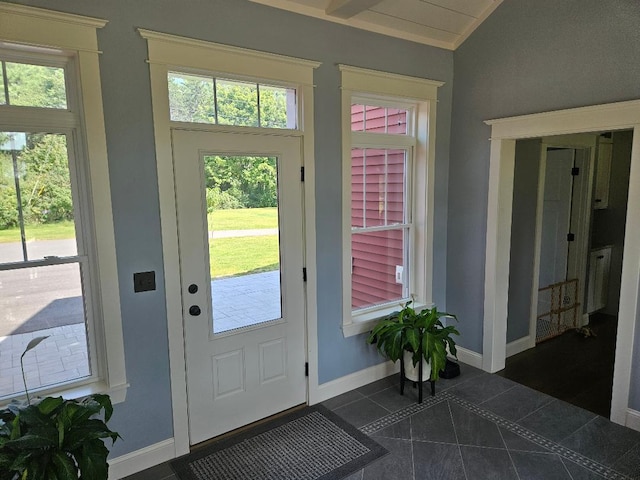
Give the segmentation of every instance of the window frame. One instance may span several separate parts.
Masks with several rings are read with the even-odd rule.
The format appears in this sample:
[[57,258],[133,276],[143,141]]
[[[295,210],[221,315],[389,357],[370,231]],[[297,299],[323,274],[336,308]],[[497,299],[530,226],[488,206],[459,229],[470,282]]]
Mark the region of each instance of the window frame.
[[[339,65],[342,82],[342,162],[343,306],[342,330],[345,337],[368,332],[378,319],[398,309],[401,302],[413,299],[417,307],[432,306],[433,222],[435,151],[435,129],[437,90],[444,83],[425,79],[359,68],[346,65]],[[404,148],[408,150],[407,167],[408,182],[406,196],[411,229],[408,248],[409,268],[407,273],[411,290],[405,299],[360,309],[355,313],[352,308],[351,265],[351,148]],[[351,127],[351,105],[356,103],[376,106],[405,108],[409,111],[407,121],[407,134],[352,132]]]
[[[205,78],[213,81],[214,97],[214,115],[215,121],[210,123],[193,121],[175,120],[169,117],[169,120],[172,125],[189,125],[202,128],[217,128],[225,130],[229,128],[255,129],[263,134],[267,129],[276,132],[297,132],[301,130],[300,123],[300,117],[301,111],[299,98],[300,92],[299,93],[300,86],[293,83],[274,80],[268,80],[258,77],[243,75],[237,75],[190,68],[178,67],[168,69],[168,74],[185,75]],[[243,83],[257,86],[258,90],[262,87],[287,89],[293,90],[295,102],[294,108],[295,116],[294,121],[295,127],[267,127],[260,125],[254,126],[219,123],[217,85],[217,81]],[[256,107],[260,112],[260,103],[258,94]],[[170,93],[170,81],[167,77],[168,89]],[[261,115],[258,112],[258,120]]]
[[113,404],[125,401],[128,384],[126,378],[119,287],[116,258],[114,229],[99,67],[99,51],[97,47],[97,29],[104,27],[107,21],[31,7],[1,3],[0,8],[3,28],[0,34],[0,47],[7,58],[22,62],[55,66],[64,65],[67,100],[67,109],[0,105],[0,130],[57,133],[66,134],[70,159],[70,173],[74,198],[82,198],[75,213],[77,229],[78,257],[86,255],[91,266],[84,280],[91,293],[84,293],[85,308],[88,319],[90,358],[93,376],[40,389],[39,394],[59,394],[69,398],[79,397],[98,392],[110,394]]

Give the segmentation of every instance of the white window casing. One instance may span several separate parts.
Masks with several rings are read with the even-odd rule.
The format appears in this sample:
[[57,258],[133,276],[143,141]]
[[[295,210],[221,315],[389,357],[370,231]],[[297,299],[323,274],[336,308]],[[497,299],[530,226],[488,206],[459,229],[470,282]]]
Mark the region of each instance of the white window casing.
[[[89,252],[92,274],[89,280],[92,296],[85,299],[89,321],[91,360],[93,367],[92,382],[67,385],[51,391],[70,397],[78,397],[93,393],[109,393],[114,404],[124,401],[127,387],[114,232],[99,65],[99,52],[97,42],[97,29],[104,27],[107,22],[99,19],[4,3],[0,3],[0,48],[7,48],[14,56],[23,51],[25,56],[36,59],[41,51],[44,58],[66,58],[67,77],[68,110],[42,109],[3,106],[0,110],[0,130],[29,129],[50,130],[66,134],[70,146],[70,164],[84,162],[80,175],[73,184],[74,196],[80,198],[83,230],[78,233],[78,244],[83,246],[82,250]],[[72,167],[71,178],[77,175]],[[46,55],[53,51],[57,55]]]
[[[343,257],[343,332],[346,337],[369,331],[379,318],[400,308],[400,301],[352,312],[351,261],[351,148],[405,148],[408,153],[408,175],[411,183],[407,187],[407,207],[411,216],[410,221],[412,233],[409,243],[409,270],[411,290],[407,300],[412,298],[417,306],[432,306],[433,227],[435,151],[435,129],[437,90],[444,83],[435,81],[365,69],[339,64],[341,73],[342,103],[342,129],[343,187],[342,191]],[[405,108],[410,112],[407,119],[407,135],[358,132],[351,132],[351,104],[368,104]]]

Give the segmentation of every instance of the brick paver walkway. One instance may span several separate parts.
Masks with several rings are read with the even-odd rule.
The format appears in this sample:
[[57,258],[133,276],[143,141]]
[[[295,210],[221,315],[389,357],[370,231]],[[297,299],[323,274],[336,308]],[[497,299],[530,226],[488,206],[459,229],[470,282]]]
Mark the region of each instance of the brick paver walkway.
[[[24,389],[20,365],[20,357],[29,341],[38,336],[50,336],[46,340],[25,355],[24,361],[27,384],[30,391],[43,386],[83,377],[89,375],[89,369],[85,327],[82,323],[40,330],[28,333],[0,336],[0,398],[21,395]],[[216,280],[212,281],[212,297],[215,333],[218,333],[281,318],[280,293],[280,271],[275,271]]]
[[20,366],[20,357],[29,341],[37,336],[50,336],[35,348],[25,354],[24,359],[25,374],[28,387],[30,391],[45,385],[55,384],[89,375],[89,370],[85,327],[82,323],[46,329],[28,333],[5,336],[0,336],[0,397],[6,396],[21,395],[24,390],[24,386]]

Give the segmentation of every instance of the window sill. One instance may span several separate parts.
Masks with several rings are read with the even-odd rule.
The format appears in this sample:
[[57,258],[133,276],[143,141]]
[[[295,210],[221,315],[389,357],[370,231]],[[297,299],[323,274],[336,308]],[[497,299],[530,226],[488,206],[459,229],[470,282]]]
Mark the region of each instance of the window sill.
[[[364,333],[370,332],[375,326],[381,318],[393,312],[402,309],[398,303],[385,307],[360,313],[352,316],[349,322],[345,322],[342,327],[344,338],[349,337]],[[430,303],[415,302],[413,305],[416,310],[421,310],[425,308],[433,308],[434,304]]]
[[[80,399],[93,394],[108,394],[113,405],[124,402],[129,385],[128,383],[109,387],[104,381],[98,381],[81,385],[69,385],[61,387],[58,389],[45,390],[37,392],[33,392],[31,395],[32,400],[48,396],[56,397],[61,396],[65,399]],[[10,403],[13,399],[6,399],[0,402],[0,408],[3,408]],[[16,400],[26,400],[25,394],[15,397]]]

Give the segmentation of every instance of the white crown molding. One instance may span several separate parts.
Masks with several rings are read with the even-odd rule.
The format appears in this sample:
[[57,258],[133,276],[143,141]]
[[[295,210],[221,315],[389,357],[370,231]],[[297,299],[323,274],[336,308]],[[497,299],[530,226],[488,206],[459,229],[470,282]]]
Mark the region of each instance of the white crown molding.
[[95,29],[104,27],[108,22],[106,20],[55,11],[34,7],[30,7],[2,2],[0,2],[0,13],[7,13],[61,22],[90,27]]
[[[314,69],[320,66],[321,62],[303,59],[265,52],[248,49],[206,41],[189,38],[138,28],[137,30],[142,37],[148,40],[152,40],[185,46],[197,47],[228,54],[244,56],[290,64]],[[154,63],[153,58],[149,58],[149,62]]]

